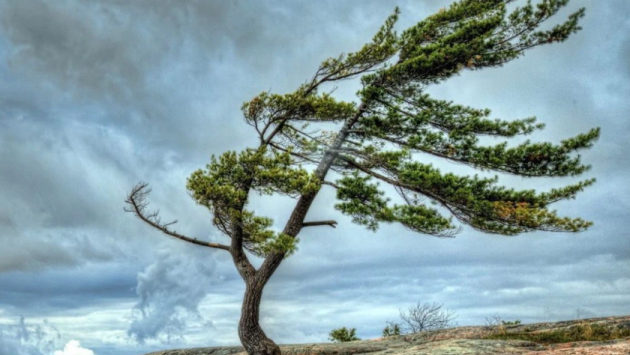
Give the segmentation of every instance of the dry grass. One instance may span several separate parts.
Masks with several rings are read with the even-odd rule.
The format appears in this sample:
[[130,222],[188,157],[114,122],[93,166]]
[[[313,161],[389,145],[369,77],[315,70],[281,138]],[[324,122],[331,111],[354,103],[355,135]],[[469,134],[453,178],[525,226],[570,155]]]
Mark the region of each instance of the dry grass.
[[547,344],[563,343],[585,341],[607,341],[626,338],[630,337],[630,328],[621,326],[609,327],[597,324],[582,323],[565,328],[548,330],[532,331],[528,331],[526,327],[523,331],[516,331],[510,332],[501,327],[491,334],[485,337],[487,339],[498,339],[507,340],[511,339],[531,341],[536,343]]

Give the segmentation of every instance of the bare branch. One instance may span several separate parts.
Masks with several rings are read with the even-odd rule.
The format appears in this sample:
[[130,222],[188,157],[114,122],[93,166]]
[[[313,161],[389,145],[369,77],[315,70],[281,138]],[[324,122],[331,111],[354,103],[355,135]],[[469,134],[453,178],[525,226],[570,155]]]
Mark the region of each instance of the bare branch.
[[320,226],[325,225],[332,226],[330,227],[336,228],[337,222],[333,220],[326,220],[322,221],[302,222],[302,227]]
[[146,200],[147,196],[151,191],[147,183],[138,183],[132,190],[125,201],[130,207],[126,207],[123,209],[127,212],[133,213],[144,222],[168,235],[185,241],[197,245],[229,251],[229,247],[225,245],[200,241],[194,238],[191,238],[170,230],[167,227],[178,222],[176,220],[166,223],[161,223],[159,216],[159,211],[147,212],[146,209],[149,204]]
[[498,313],[495,313],[489,317],[487,317],[485,318],[485,322],[486,326],[491,327],[499,326],[502,325],[503,322],[501,318]]

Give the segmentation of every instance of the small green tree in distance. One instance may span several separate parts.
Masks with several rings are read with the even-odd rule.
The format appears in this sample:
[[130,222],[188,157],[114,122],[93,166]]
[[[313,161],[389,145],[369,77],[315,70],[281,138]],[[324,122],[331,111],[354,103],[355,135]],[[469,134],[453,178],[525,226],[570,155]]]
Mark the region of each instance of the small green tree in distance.
[[[512,120],[492,119],[489,110],[463,106],[431,97],[426,90],[464,71],[498,67],[521,56],[528,50],[540,45],[561,42],[580,29],[578,22],[584,13],[583,9],[569,15],[565,21],[543,30],[538,27],[567,4],[569,0],[541,0],[536,4],[526,3],[508,12],[507,6],[515,0],[461,0],[399,33],[393,29],[399,14],[396,8],[370,42],[355,52],[324,60],[311,78],[293,92],[285,94],[261,93],[242,106],[244,118],[258,137],[258,144],[239,152],[229,151],[214,157],[205,169],[196,171],[187,180],[187,188],[196,202],[209,210],[214,225],[227,237],[228,243],[211,243],[186,236],[171,229],[171,223],[162,223],[157,213],[147,210],[148,184],[142,183],[133,188],[127,198],[128,210],[150,225],[169,235],[199,245],[228,252],[246,286],[238,329],[239,337],[247,352],[253,355],[280,354],[278,346],[266,336],[259,324],[259,311],[264,287],[285,258],[295,252],[300,232],[305,227],[336,226],[335,220],[304,220],[321,189],[336,189],[336,209],[352,218],[353,222],[375,231],[381,223],[399,223],[417,233],[450,238],[458,231],[458,222],[483,232],[506,235],[535,231],[579,232],[592,225],[583,219],[558,216],[550,207],[555,202],[573,198],[586,187],[594,183],[592,179],[544,192],[509,188],[499,185],[497,177],[462,176],[443,172],[422,160],[429,155],[485,171],[492,171],[526,177],[562,177],[579,175],[589,169],[575,152],[592,146],[600,133],[597,128],[556,144],[525,142],[511,147],[505,142],[493,145],[481,144],[479,138],[485,136],[507,139],[532,133],[544,127],[533,118]],[[264,214],[247,208],[251,193],[287,195],[296,198],[295,207],[281,231],[272,228],[274,222]],[[355,102],[344,102],[321,90],[321,86],[356,78],[363,83]],[[393,202],[377,182],[394,187],[400,198]],[[322,131],[321,123],[336,124],[336,131]],[[257,269],[249,260],[253,255],[264,259]]]
[[382,337],[387,337],[401,335],[400,325],[398,323],[392,322],[387,322],[387,324],[382,333]]
[[345,327],[332,330],[329,334],[329,340],[335,342],[348,342],[352,341],[361,340],[360,338],[356,337],[355,332],[356,334],[356,328],[349,329]]

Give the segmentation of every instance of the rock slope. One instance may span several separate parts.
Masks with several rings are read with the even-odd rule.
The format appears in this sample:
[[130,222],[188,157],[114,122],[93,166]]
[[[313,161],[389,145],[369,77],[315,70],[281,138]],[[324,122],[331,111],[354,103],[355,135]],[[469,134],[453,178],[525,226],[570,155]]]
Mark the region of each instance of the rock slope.
[[[380,355],[457,355],[464,354],[479,355],[630,355],[630,316],[623,316],[548,323],[467,327],[461,327],[443,330],[344,343],[328,343],[285,345],[281,346],[282,353],[288,355],[357,355],[361,354]],[[509,338],[519,334],[527,334],[536,339],[546,339],[545,335],[556,334],[575,334],[579,332],[581,338],[590,338],[597,339],[597,335],[601,333],[620,334],[620,338],[612,340],[556,342],[509,339],[505,340],[488,338]],[[246,355],[242,347],[216,347],[158,351],[145,355]]]

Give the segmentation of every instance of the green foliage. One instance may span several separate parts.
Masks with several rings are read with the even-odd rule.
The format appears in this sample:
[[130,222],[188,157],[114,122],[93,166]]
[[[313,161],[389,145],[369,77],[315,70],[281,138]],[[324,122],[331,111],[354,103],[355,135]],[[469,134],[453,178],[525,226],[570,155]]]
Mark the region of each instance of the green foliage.
[[365,226],[369,229],[375,231],[378,227],[379,222],[398,222],[412,230],[433,235],[446,235],[455,229],[450,220],[443,217],[434,209],[420,205],[398,205],[388,206],[389,199],[383,197],[385,193],[378,189],[378,185],[366,183],[372,178],[368,176],[361,176],[356,172],[337,181],[339,187],[337,191],[337,199],[343,202],[337,203],[334,207],[343,213],[353,217],[353,222]]
[[[412,231],[437,236],[452,236],[460,230],[455,220],[484,232],[509,235],[533,231],[579,232],[592,225],[583,219],[559,216],[549,206],[561,200],[571,199],[596,180],[590,179],[547,192],[512,189],[501,186],[498,179],[450,174],[418,161],[419,154],[428,154],[478,169],[527,177],[563,177],[581,175],[591,167],[581,163],[578,151],[590,148],[599,137],[598,128],[557,143],[528,141],[515,145],[508,140],[532,134],[545,127],[533,117],[511,120],[492,118],[490,110],[470,107],[434,98],[427,94],[427,88],[468,70],[498,67],[523,55],[527,50],[540,45],[563,41],[580,29],[578,22],[584,15],[583,8],[569,15],[566,21],[540,29],[541,25],[568,4],[568,0],[542,0],[536,4],[529,2],[508,12],[507,5],[513,0],[460,0],[398,34],[394,29],[399,13],[396,8],[370,41],[357,51],[324,60],[310,80],[288,94],[261,93],[242,106],[245,121],[255,129],[260,142],[258,148],[214,156],[205,170],[198,170],[189,177],[187,187],[194,199],[214,214],[213,223],[229,237],[243,238],[243,245],[258,256],[295,251],[299,226],[323,183],[338,189],[336,209],[370,230],[377,230],[381,223],[399,223]],[[301,199],[306,207],[298,213],[288,235],[275,231],[272,220],[245,210],[252,191],[262,194],[282,194]],[[361,78],[360,103],[346,102],[334,98],[331,93],[319,93],[322,83],[334,84],[350,78]],[[402,198],[395,204],[374,180],[393,187]],[[502,139],[498,144],[486,145],[480,137],[493,137]],[[338,181],[325,181],[330,169],[338,173]],[[343,125],[336,131],[323,130],[333,124]],[[312,173],[302,167],[307,164],[318,166]]]
[[332,330],[329,334],[329,340],[340,343],[341,342],[348,342],[352,341],[361,340],[361,339],[355,336],[356,328],[349,329],[345,327]]
[[[507,16],[504,1],[461,1],[410,28],[401,35],[399,61],[394,65],[364,77],[363,101],[369,104],[366,114],[360,117],[358,123],[348,134],[353,143],[342,150],[340,169],[351,171],[338,181],[343,188],[338,190],[339,210],[353,217],[355,222],[375,230],[380,222],[399,222],[413,230],[432,235],[449,236],[457,231],[450,218],[442,217],[437,210],[423,204],[424,198],[444,207],[458,220],[484,232],[512,235],[533,230],[578,232],[587,228],[592,224],[579,218],[561,217],[547,207],[552,203],[571,198],[593,183],[592,179],[545,193],[536,193],[532,190],[519,191],[498,186],[498,178],[486,179],[443,174],[432,166],[416,162],[414,153],[425,153],[480,169],[507,173],[528,177],[556,177],[580,175],[591,167],[581,164],[577,151],[590,148],[600,135],[597,128],[563,141],[559,144],[526,142],[510,148],[507,141],[491,146],[479,145],[479,136],[490,136],[508,138],[530,134],[545,127],[532,118],[510,121],[489,118],[490,110],[472,108],[434,99],[424,92],[425,86],[448,78],[462,70],[497,66],[518,57],[528,48],[565,39],[580,28],[576,23],[583,15],[583,10],[573,13],[567,21],[548,31],[535,31],[536,27],[566,5],[567,1],[543,1],[535,7],[529,3]],[[404,207],[387,207],[383,193],[374,186],[366,184],[367,177],[372,177],[394,186],[405,200]]]
[[555,42],[561,42],[580,29],[578,22],[584,15],[583,9],[571,14],[567,21],[546,31],[536,30],[540,25],[567,4],[569,0],[545,0],[535,6],[528,2],[526,6],[518,8],[508,15],[506,9],[507,0],[464,0],[455,3],[404,31],[399,38],[400,51],[398,64],[364,79],[365,86],[378,82],[382,87],[395,90],[418,84],[424,85],[433,84],[446,79],[464,69],[480,69],[486,67],[499,66],[522,55],[524,50],[540,45]]
[[388,325],[384,328],[382,333],[382,337],[387,337],[400,335],[401,333],[400,325],[398,323],[388,322]]
[[283,233],[278,233],[269,229],[272,225],[273,221],[269,218],[256,216],[251,212],[243,210],[241,221],[243,225],[243,232],[245,236],[244,241],[248,249],[255,254],[263,256],[276,252],[283,252],[289,255],[297,250],[298,238],[293,238]]
[[[569,153],[592,147],[599,134],[599,128],[561,142],[558,146],[548,143],[532,143],[528,141],[510,149],[505,142],[488,147],[478,145],[479,136],[487,135],[507,138],[531,133],[535,130],[544,128],[544,124],[535,124],[536,118],[530,118],[514,121],[492,120],[487,118],[491,111],[455,105],[450,102],[430,99],[425,93],[416,98],[407,95],[405,104],[388,104],[378,110],[378,114],[371,115],[360,121],[362,128],[353,132],[354,136],[361,140],[375,143],[382,142],[395,145],[407,151],[415,151],[429,154],[484,170],[491,170],[526,176],[569,176],[578,175],[588,170],[589,166],[581,165],[579,157],[572,157]],[[363,154],[370,156],[370,151],[364,150]]]
[[244,246],[256,255],[264,256],[274,252],[285,252],[290,254],[296,250],[297,239],[271,230],[274,221],[266,217],[255,216],[253,212],[245,210],[250,189],[263,194],[278,193],[295,196],[317,190],[320,184],[313,174],[300,167],[294,167],[290,152],[275,152],[268,154],[266,147],[256,150],[246,150],[238,154],[234,152],[226,152],[218,158],[213,156],[205,171],[199,169],[189,177],[187,187],[196,202],[210,209],[214,215],[214,223],[225,235],[232,236],[237,225],[244,237]]
[[345,202],[335,204],[335,208],[344,213],[353,217],[353,222],[361,225],[365,225],[369,230],[376,230],[378,226],[378,221],[391,220],[391,211],[387,206],[388,199],[383,197],[385,193],[379,190],[378,185],[366,183],[371,179],[369,176],[362,177],[356,172],[351,175],[345,177],[337,181],[339,187],[337,190],[337,199]]
[[398,18],[399,10],[397,7],[393,14],[388,17],[384,24],[374,36],[371,43],[368,43],[355,53],[343,54],[336,58],[330,58],[325,60],[321,65],[312,82],[335,81],[355,77],[359,74],[371,71],[380,66],[382,67],[387,60],[396,54],[400,47],[397,35],[393,28]]
[[609,327],[604,325],[583,323],[566,328],[531,332],[527,331],[517,332],[498,332],[486,337],[489,339],[497,339],[508,340],[513,339],[529,341],[546,344],[574,342],[581,341],[608,341],[630,337],[630,328],[621,326]]
[[208,206],[215,203],[239,209],[246,199],[244,192],[252,189],[264,194],[280,193],[290,195],[297,195],[315,191],[320,187],[316,178],[302,167],[295,167],[290,152],[278,152],[268,153],[264,146],[256,150],[249,149],[238,154],[232,151],[222,154],[218,159],[212,155],[211,163],[207,165],[206,171],[198,170],[189,177],[187,186],[197,203]]
[[520,320],[517,320],[513,321],[501,321],[502,325],[509,326],[516,326],[521,324],[521,322]]
[[351,103],[340,102],[336,100],[329,94],[325,94],[318,95],[314,92],[305,95],[306,87],[302,87],[295,92],[284,95],[272,94],[263,92],[250,101],[244,104],[242,110],[246,121],[254,123],[263,121],[268,122],[278,118],[278,117],[287,118],[293,121],[308,121],[332,122],[343,120],[352,115],[355,111],[355,105]]
[[[447,234],[455,229],[450,220],[441,216],[437,210],[420,204],[417,195],[428,197],[447,207],[455,217],[477,229],[487,232],[511,235],[532,230],[563,231],[581,231],[592,224],[579,218],[574,219],[556,216],[555,211],[549,211],[546,206],[560,199],[572,198],[585,187],[591,185],[595,180],[589,180],[545,193],[537,193],[533,190],[516,190],[497,185],[498,178],[461,177],[454,174],[444,174],[430,165],[418,163],[410,160],[398,162],[382,169],[395,179],[380,176],[369,172],[364,176],[354,173],[339,180],[338,199],[343,201],[336,206],[340,211],[353,217],[354,222],[365,225],[370,229],[376,230],[379,221],[390,222],[397,221],[410,228],[427,234],[440,235]],[[392,209],[387,207],[387,200],[383,198],[384,193],[378,189],[376,184],[366,184],[373,175],[402,189],[407,205],[396,206]]]

